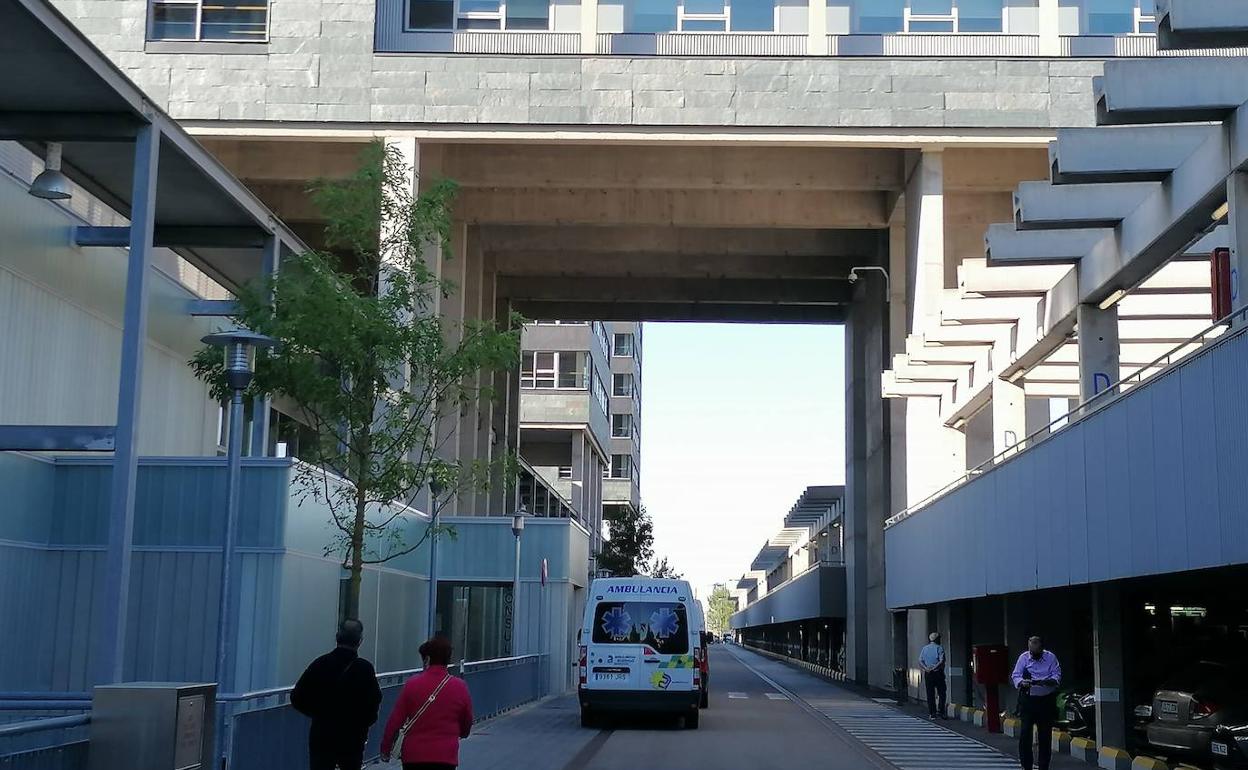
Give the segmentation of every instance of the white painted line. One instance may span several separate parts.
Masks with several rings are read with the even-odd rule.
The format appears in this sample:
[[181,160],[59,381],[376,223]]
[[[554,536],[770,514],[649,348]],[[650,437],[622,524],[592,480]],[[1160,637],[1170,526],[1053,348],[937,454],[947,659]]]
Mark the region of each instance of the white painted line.
[[728,692],[728,699],[748,699],[748,694],[741,692]]
[[764,693],[769,700],[788,700],[787,696],[781,693],[773,692]]
[[896,699],[888,698],[873,698],[872,700],[878,703],[892,705],[896,703]]

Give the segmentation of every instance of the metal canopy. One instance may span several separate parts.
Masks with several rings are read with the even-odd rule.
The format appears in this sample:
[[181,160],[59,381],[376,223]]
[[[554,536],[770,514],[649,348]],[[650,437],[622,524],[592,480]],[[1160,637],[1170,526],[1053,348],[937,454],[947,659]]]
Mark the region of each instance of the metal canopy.
[[[42,156],[45,142],[60,141],[63,145],[64,171],[72,180],[123,215],[130,216],[134,169],[133,143],[140,127],[148,123],[158,128],[161,135],[154,219],[157,228],[178,227],[249,229],[262,236],[274,235],[287,252],[307,249],[298,237],[207,151],[147,99],[143,93],[57,11],[42,0],[3,0],[0,4],[0,70],[7,75],[0,79],[0,139],[20,141]],[[230,288],[261,274],[265,256],[262,244],[234,247],[174,245],[189,261]]]

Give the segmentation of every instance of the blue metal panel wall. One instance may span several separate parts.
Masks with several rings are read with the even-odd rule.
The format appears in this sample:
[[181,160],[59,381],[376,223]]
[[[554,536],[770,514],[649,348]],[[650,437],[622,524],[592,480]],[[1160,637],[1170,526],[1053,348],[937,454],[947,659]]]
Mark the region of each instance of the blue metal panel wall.
[[846,613],[846,587],[845,568],[841,566],[823,566],[804,573],[731,617],[731,625],[735,630],[770,624],[825,617],[844,618]]
[[[456,529],[456,539],[440,538],[439,580],[494,580],[511,581],[514,575],[515,544],[510,517],[458,517],[445,519],[446,523]],[[539,578],[541,559],[547,559],[550,581],[573,579],[573,568],[579,569],[583,575],[587,566],[585,562],[573,565],[572,554],[580,550],[573,541],[578,538],[585,540],[584,532],[568,519],[528,519],[521,541],[521,575],[525,578]]]
[[48,461],[12,453],[0,453],[0,486],[4,501],[3,513],[0,517],[0,541],[13,541],[33,543],[47,543],[51,533],[51,503],[54,485],[54,465]]
[[1238,333],[1220,340],[1169,372],[1153,378],[1091,416],[951,492],[886,532],[888,604],[896,608],[967,598],[1235,564],[1248,563],[1248,407],[1242,384],[1248,380],[1248,334]]
[[[32,479],[12,489],[34,490],[22,496],[43,506],[46,529],[41,532],[13,517],[3,516],[5,533],[22,535],[25,540],[0,543],[0,617],[22,617],[40,642],[0,657],[0,680],[11,690],[88,690],[90,641],[101,619],[96,587],[102,583],[107,493],[112,478],[108,461],[63,459],[51,465],[6,455],[0,469],[23,468]],[[212,678],[225,466],[221,459],[192,459],[183,461],[149,460],[140,463],[126,658],[126,678],[150,680],[194,680]],[[236,657],[238,686],[250,689],[276,684],[276,630],[270,619],[276,614],[280,536],[285,518],[288,461],[249,461],[244,468],[242,551],[239,556],[239,639],[245,642]]]

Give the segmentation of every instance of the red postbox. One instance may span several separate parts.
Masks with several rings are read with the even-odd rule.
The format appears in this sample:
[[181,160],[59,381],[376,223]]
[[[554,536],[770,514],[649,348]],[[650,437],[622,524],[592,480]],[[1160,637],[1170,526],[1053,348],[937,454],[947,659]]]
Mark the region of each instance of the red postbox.
[[975,683],[985,686],[986,723],[990,732],[998,733],[1002,731],[1000,711],[999,685],[1007,682],[1010,674],[1007,646],[1001,644],[973,645],[972,665]]

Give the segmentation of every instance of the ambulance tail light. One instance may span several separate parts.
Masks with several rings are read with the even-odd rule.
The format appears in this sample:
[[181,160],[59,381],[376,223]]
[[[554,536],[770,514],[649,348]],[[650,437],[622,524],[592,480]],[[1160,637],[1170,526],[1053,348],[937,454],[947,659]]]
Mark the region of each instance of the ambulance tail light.
[[579,674],[579,686],[584,687],[587,683],[587,645],[579,645],[579,664],[578,668]]

